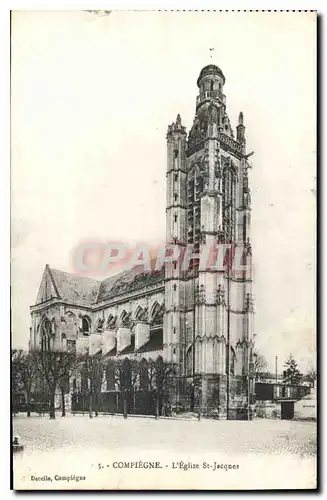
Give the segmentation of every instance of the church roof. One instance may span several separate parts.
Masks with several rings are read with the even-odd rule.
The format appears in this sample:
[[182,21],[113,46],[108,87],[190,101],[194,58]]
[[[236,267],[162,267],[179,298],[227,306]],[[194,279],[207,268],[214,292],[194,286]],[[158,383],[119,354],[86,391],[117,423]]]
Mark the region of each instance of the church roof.
[[121,294],[143,288],[147,286],[152,285],[164,279],[164,266],[161,271],[144,272],[143,266],[137,266],[129,270],[118,274],[108,278],[101,282],[98,295],[97,302],[107,300]]
[[88,305],[95,303],[100,283],[99,281],[88,277],[83,277],[76,274],[70,273],[55,269],[50,268],[49,270],[53,279],[59,295],[62,299],[77,305]]
[[160,350],[164,349],[163,348],[163,342],[162,335],[158,335],[154,334],[155,335],[151,335],[150,339],[143,345],[138,349],[137,353],[142,353]]
[[89,306],[113,298],[118,295],[137,290],[164,280],[164,268],[160,271],[144,272],[143,266],[136,266],[130,270],[124,271],[107,278],[102,281],[55,269],[46,266],[40,287],[36,303],[37,304],[41,303],[50,298],[55,297],[59,298],[73,304],[83,306]]

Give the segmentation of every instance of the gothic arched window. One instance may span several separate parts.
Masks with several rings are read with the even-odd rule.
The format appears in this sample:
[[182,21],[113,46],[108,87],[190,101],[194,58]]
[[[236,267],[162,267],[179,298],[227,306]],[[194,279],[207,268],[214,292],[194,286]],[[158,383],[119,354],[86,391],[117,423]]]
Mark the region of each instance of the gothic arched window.
[[129,327],[131,323],[131,313],[127,313],[124,309],[120,316],[120,326],[125,327]]
[[83,316],[82,321],[82,332],[84,336],[88,336],[90,332],[90,321],[88,317],[87,316]]
[[47,318],[45,318],[41,326],[41,350],[46,351],[50,351],[51,342],[52,330],[52,325]]
[[223,222],[223,226],[225,238],[227,242],[231,242],[235,240],[236,211],[236,183],[237,179],[235,170],[231,164],[224,169],[223,176],[223,205],[224,211]]
[[152,326],[157,326],[162,324],[163,322],[163,317],[164,309],[163,304],[160,305],[157,301],[152,305],[150,313],[150,322]]
[[117,317],[115,316],[112,315],[114,314],[109,314],[107,321],[107,328],[115,328],[117,320]]
[[[234,350],[231,346],[229,352],[229,361],[228,359],[228,347],[226,347],[226,373],[228,373],[228,367],[229,369],[229,373],[232,375],[235,375],[235,369],[236,355]],[[229,367],[228,366],[228,360],[229,362]]]
[[187,375],[192,375],[193,369],[193,347],[192,347],[187,351],[186,358],[186,371]]
[[76,317],[73,313],[69,312],[65,313],[66,329],[67,338],[72,340],[74,339],[75,341],[77,334],[77,321]]
[[143,309],[140,305],[139,305],[136,310],[134,314],[134,320],[138,320],[142,317]]

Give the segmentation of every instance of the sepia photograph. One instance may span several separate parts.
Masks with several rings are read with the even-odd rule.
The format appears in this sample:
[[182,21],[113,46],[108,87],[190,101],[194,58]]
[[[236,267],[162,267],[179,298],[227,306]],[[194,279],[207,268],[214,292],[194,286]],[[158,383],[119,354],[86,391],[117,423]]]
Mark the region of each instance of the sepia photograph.
[[15,10],[11,12],[11,196],[11,425],[12,490],[190,491],[311,490],[317,489],[316,204],[317,148],[317,12],[310,11]]

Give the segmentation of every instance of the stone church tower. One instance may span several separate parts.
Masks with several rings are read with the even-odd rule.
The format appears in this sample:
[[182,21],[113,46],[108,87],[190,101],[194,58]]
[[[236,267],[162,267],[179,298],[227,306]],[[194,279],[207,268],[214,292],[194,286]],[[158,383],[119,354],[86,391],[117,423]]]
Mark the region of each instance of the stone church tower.
[[179,262],[165,264],[165,305],[163,351],[165,359],[178,364],[180,372],[180,400],[191,397],[191,407],[200,407],[206,412],[218,412],[220,418],[242,418],[252,402],[253,393],[252,364],[253,314],[251,260],[251,237],[250,232],[251,212],[245,132],[242,113],[240,113],[235,138],[226,109],[226,98],[223,92],[225,78],[220,68],[211,64],[202,69],[197,84],[199,89],[194,120],[188,135],[179,115],[174,123],[168,127],[167,140],[167,206],[166,210],[167,244],[179,245],[182,254],[191,247],[193,254],[201,253],[205,247],[213,248],[220,243],[230,244],[233,249],[229,255],[246,255],[248,268],[241,271],[228,266],[199,268],[199,260],[194,259],[192,268],[184,271]]

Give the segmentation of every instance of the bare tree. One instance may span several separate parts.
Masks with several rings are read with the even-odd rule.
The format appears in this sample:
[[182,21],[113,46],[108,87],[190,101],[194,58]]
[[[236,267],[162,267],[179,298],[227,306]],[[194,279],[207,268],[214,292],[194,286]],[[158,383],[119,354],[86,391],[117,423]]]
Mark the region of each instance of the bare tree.
[[76,358],[75,353],[58,351],[38,350],[32,354],[34,363],[39,373],[45,382],[46,383],[49,395],[49,415],[50,419],[55,419],[55,394],[56,388],[62,386],[64,380],[68,379],[76,362]]
[[160,414],[160,409],[164,396],[169,396],[172,389],[174,389],[176,381],[176,377],[178,373],[178,368],[175,363],[167,362],[160,357],[156,360],[154,369],[155,373],[154,377],[155,379],[156,401],[156,418],[158,418]]
[[25,401],[27,409],[27,416],[30,417],[30,399],[33,382],[35,381],[36,370],[35,369],[35,365],[33,361],[33,356],[29,353],[25,352],[22,350],[18,350],[14,349],[16,350],[12,350],[12,385],[13,391],[17,391],[22,390],[25,395]]
[[133,375],[135,378],[135,373],[137,373],[137,369],[136,362],[131,363],[129,359],[125,357],[125,359],[116,361],[114,366],[115,382],[121,394],[123,402],[123,413],[125,420],[127,417],[127,395],[133,386]]
[[80,371],[84,373],[88,383],[89,405],[89,417],[93,419],[93,408],[95,412],[95,416],[98,416],[99,402],[100,395],[102,386],[104,382],[105,378],[105,374],[106,364],[102,353],[98,353],[93,355],[89,355],[88,353],[79,358]]
[[254,349],[253,354],[253,362],[254,374],[256,381],[260,375],[264,373],[266,369],[268,364],[267,361],[263,355],[256,349]]
[[307,371],[307,372],[304,377],[313,387],[317,378],[317,370],[312,367],[310,367]]
[[61,401],[62,416],[63,418],[66,414],[65,399],[65,395],[69,389],[70,383],[70,379],[72,375],[76,369],[78,365],[78,359],[74,352],[62,352],[61,361],[62,366],[60,371],[61,375],[58,381],[58,385],[60,389],[61,395]]
[[156,369],[156,363],[151,358],[148,362],[147,367],[148,382],[148,386],[150,391],[154,391],[155,389]]

